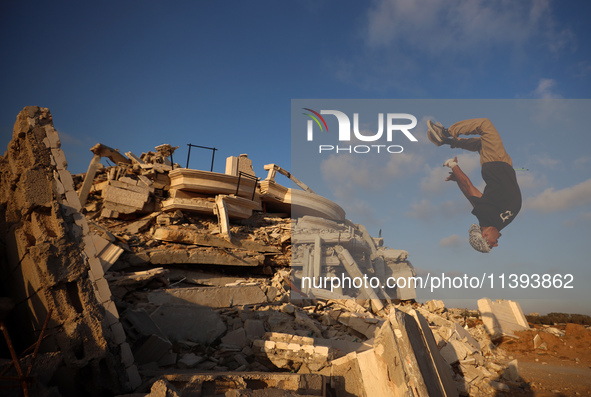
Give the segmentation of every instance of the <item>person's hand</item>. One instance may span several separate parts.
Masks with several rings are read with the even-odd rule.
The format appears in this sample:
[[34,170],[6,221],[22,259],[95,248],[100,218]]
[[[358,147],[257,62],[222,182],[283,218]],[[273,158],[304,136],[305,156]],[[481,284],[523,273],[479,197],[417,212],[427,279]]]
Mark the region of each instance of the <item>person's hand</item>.
[[452,159],[448,159],[443,165],[444,166],[446,166],[452,169],[454,169],[452,168],[458,165],[457,158],[457,156]]
[[453,181],[457,182],[457,179],[454,173],[452,172],[450,172],[448,178],[447,176],[446,181]]

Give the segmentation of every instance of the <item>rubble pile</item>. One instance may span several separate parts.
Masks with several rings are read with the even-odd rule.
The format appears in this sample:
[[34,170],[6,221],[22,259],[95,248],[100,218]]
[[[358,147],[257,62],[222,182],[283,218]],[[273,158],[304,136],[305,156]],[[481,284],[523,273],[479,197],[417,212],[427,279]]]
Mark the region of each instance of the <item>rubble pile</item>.
[[[225,396],[376,396],[380,395],[483,396],[523,388],[516,367],[490,339],[491,328],[475,322],[435,301],[416,305],[414,287],[393,288],[340,286],[333,288],[304,280],[370,274],[380,278],[416,276],[406,251],[385,247],[383,239],[372,237],[363,225],[351,223],[337,204],[318,195],[278,165],[268,164],[266,180],[258,179],[246,154],[226,159],[226,174],[182,168],[171,160],[176,148],[166,144],[139,156],[127,151],[124,155],[101,143],[91,148],[93,157],[86,174],[70,176],[48,109],[27,106],[19,115],[7,154],[0,159],[2,255],[3,292],[15,302],[15,309],[6,311],[8,327],[20,351],[40,340],[42,355],[27,354],[20,362],[32,363],[32,378],[13,373],[23,388],[37,388],[39,395],[114,395],[134,391],[140,395]],[[303,189],[288,189],[274,181],[278,171]],[[100,159],[107,158],[113,165],[103,166]],[[41,365],[51,361],[52,372]]]

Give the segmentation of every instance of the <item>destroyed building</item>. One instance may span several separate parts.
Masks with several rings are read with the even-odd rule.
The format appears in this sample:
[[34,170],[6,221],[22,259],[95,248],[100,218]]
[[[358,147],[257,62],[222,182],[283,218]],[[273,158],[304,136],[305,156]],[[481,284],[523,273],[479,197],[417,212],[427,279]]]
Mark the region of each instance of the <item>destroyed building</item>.
[[[372,237],[363,225],[353,223],[338,204],[319,195],[280,166],[268,163],[264,180],[258,177],[247,154],[227,158],[225,173],[183,168],[172,160],[176,147],[165,144],[139,156],[128,150],[125,155],[101,142],[91,148],[92,159],[85,175],[71,175],[49,109],[28,106],[18,115],[6,154],[0,158],[1,322],[4,335],[0,387],[16,396],[104,396],[130,394],[157,396],[428,396],[489,395],[523,386],[512,367],[499,364],[503,354],[489,338],[503,326],[498,322],[468,329],[465,317],[434,302],[419,306],[414,288],[340,287],[330,290],[304,280],[344,275],[356,278],[369,273],[383,278],[415,276],[407,251],[387,247],[382,238]],[[275,181],[278,173],[290,179],[299,189],[288,188]],[[101,158],[107,158],[115,165],[103,167]]]

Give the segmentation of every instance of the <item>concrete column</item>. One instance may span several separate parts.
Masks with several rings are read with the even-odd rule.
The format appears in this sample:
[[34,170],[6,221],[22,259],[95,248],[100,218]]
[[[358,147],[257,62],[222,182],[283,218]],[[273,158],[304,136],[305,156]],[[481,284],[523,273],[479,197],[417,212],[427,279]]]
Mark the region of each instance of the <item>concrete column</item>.
[[100,164],[101,156],[97,154],[95,154],[89,165],[84,181],[82,188],[79,194],[80,202],[81,206],[84,207],[88,197],[88,195],[93,184],[95,175],[98,168]]

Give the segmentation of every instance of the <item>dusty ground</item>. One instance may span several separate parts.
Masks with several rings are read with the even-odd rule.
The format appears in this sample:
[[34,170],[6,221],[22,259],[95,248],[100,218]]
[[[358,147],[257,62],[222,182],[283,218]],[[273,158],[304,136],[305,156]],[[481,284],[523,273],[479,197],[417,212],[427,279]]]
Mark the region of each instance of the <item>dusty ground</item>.
[[[506,339],[499,346],[505,350],[509,356],[518,360],[520,376],[529,384],[530,390],[521,395],[540,397],[559,396],[591,396],[591,331],[580,325],[568,324],[554,327],[566,332],[564,336],[560,337],[543,331],[538,326],[532,330],[517,333],[519,340]],[[533,338],[538,334],[545,346],[534,350]]]

